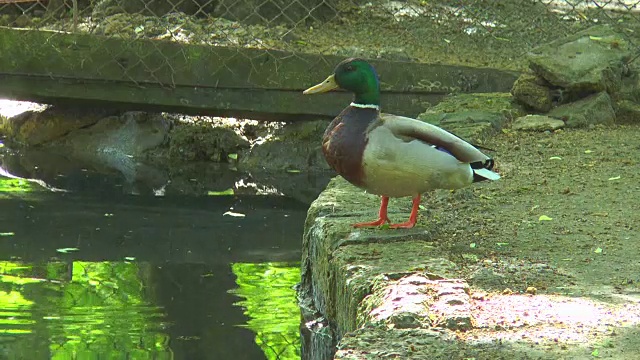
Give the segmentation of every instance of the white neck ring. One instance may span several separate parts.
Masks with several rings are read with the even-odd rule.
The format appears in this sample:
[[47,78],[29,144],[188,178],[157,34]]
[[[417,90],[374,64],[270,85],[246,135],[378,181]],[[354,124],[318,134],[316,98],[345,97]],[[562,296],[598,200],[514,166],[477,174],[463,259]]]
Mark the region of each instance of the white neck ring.
[[379,105],[371,104],[361,104],[353,102],[350,105],[350,106],[359,108],[363,108],[374,109],[379,110],[380,109]]

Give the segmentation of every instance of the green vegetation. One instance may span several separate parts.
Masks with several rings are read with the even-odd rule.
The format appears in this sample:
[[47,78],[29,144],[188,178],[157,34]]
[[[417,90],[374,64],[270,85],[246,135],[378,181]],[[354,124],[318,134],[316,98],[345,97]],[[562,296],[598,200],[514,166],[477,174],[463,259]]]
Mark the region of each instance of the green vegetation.
[[295,291],[292,287],[300,280],[300,263],[263,263],[259,264],[243,263],[234,263],[231,270],[237,277],[238,289],[231,292],[246,299],[236,303],[245,309],[245,313],[249,318],[247,327],[256,333],[256,342],[263,351],[268,359],[300,359],[299,335],[300,317],[300,311],[297,305]]
[[8,178],[0,177],[0,193],[25,192],[34,191],[34,185],[28,181],[23,179],[12,178]]

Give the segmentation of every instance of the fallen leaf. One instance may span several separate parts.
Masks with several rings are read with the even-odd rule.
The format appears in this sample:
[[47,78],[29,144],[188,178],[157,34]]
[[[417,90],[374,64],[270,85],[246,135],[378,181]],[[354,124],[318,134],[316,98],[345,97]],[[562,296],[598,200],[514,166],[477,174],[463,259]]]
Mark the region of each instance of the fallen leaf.
[[583,152],[586,154],[588,154],[593,152],[594,151],[588,149]]
[[234,153],[230,153],[232,154],[228,154],[228,158],[232,159],[233,160],[237,160],[238,156],[238,154]]
[[125,257],[124,259],[127,261],[135,261],[136,258],[134,257]]
[[616,177],[612,177],[608,179],[610,181],[617,180],[621,179],[621,176],[614,176]]
[[545,215],[541,215],[539,218],[539,221],[550,221],[554,219],[550,217]]
[[603,249],[599,247],[593,251],[598,254],[599,254],[603,252]]
[[224,196],[233,195],[235,194],[233,188],[230,188],[225,190],[217,192],[218,191],[208,191],[207,194],[209,196]]
[[16,234],[13,232],[2,232],[1,231],[0,236],[13,236]]
[[476,243],[471,243],[470,246],[470,248],[476,248]]
[[60,248],[55,251],[62,253],[66,253],[78,251],[80,250],[77,248]]
[[227,216],[238,217],[245,217],[246,215],[241,213],[231,212],[233,211],[228,211],[224,213],[223,212],[223,216]]
[[301,173],[301,170],[295,169],[287,169],[286,172],[289,173]]
[[562,160],[562,158],[558,156],[553,156],[548,159],[550,160]]

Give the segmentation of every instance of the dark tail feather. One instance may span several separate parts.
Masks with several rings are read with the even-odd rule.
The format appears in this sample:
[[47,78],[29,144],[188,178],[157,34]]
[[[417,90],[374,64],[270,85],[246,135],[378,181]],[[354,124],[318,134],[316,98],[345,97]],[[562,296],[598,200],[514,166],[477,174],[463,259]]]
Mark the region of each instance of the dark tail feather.
[[478,182],[488,180],[496,180],[500,179],[500,175],[492,171],[493,167],[494,167],[495,163],[493,159],[486,159],[488,160],[469,163],[473,171],[473,181]]

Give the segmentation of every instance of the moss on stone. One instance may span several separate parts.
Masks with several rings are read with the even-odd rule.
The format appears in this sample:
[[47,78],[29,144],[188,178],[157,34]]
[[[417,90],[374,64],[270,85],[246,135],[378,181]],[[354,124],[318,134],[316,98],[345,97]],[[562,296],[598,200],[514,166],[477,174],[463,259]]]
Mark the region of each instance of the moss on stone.
[[475,110],[504,114],[507,118],[512,119],[520,116],[524,116],[526,113],[522,107],[515,103],[511,94],[507,93],[472,93],[470,94],[458,94],[449,96],[436,105],[428,109],[429,111],[447,113],[466,111],[477,111]]
[[241,159],[242,165],[249,167],[259,167],[272,170],[327,170],[328,166],[321,151],[321,146],[322,136],[329,121],[321,120],[316,121],[302,121],[288,124],[274,133],[272,138],[261,144],[254,146],[248,154]]
[[237,153],[239,150],[248,148],[249,144],[232,130],[227,128],[215,127],[210,127],[184,124],[176,127],[171,131],[170,136],[169,155],[171,158],[190,161],[204,161],[227,162],[229,154]]

